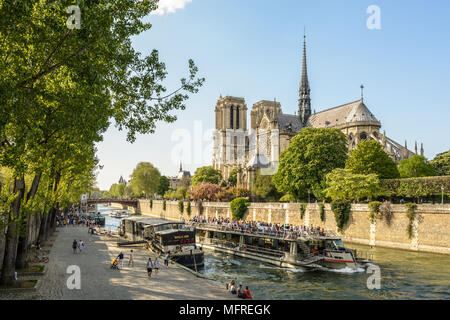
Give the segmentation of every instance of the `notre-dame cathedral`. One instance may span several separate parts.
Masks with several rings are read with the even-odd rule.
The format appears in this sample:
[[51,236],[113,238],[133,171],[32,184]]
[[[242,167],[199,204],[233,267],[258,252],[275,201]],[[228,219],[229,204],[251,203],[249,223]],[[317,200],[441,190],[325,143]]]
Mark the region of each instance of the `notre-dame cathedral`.
[[[349,151],[357,146],[360,141],[367,139],[378,140],[383,146],[385,151],[396,161],[410,157],[417,153],[417,142],[415,146],[415,153],[407,149],[406,140],[404,146],[386,137],[385,133],[380,134],[381,124],[365,104],[361,94],[361,99],[317,112],[311,113],[310,89],[307,72],[306,51],[306,40],[304,36],[303,49],[302,74],[299,88],[298,115],[283,114],[280,102],[274,101],[262,100],[253,104],[250,114],[250,130],[247,129],[247,106],[244,98],[228,96],[220,97],[216,103],[213,159],[212,163],[214,168],[222,172],[223,179],[227,180],[234,167],[238,170],[237,180],[239,186],[251,189],[256,176],[256,170],[261,168],[263,174],[274,174],[278,166],[279,156],[289,145],[291,139],[304,127],[329,128],[340,128],[347,137]],[[419,153],[423,154],[423,144]]]

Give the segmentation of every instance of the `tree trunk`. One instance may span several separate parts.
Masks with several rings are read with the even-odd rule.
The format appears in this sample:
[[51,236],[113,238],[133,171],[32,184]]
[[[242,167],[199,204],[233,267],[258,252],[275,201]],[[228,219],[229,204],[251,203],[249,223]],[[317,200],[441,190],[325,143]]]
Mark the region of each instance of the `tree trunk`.
[[[27,260],[29,244],[29,236],[30,232],[29,232],[31,225],[31,221],[30,223],[31,216],[26,217],[26,223],[25,228],[19,236],[18,244],[18,248],[16,262],[16,269],[25,269],[27,266]],[[34,199],[34,197],[37,192],[41,176],[41,174],[36,174],[34,178],[31,186],[26,198],[27,202]]]
[[19,179],[15,178],[14,185],[14,192],[19,194],[17,198],[13,202],[11,206],[12,213],[13,214],[9,215],[8,228],[5,241],[5,252],[3,262],[2,271],[0,279],[0,285],[9,286],[15,284],[15,266],[17,250],[18,238],[18,225],[16,220],[19,216],[20,212],[20,208],[21,202],[24,196],[25,191],[25,187],[24,176]]
[[[47,223],[46,236],[46,240],[49,234],[51,230],[53,232],[56,226],[56,215],[57,209],[59,205],[59,202],[54,202],[50,210],[49,215],[49,219]],[[58,187],[60,181],[61,175],[59,171],[56,171],[55,179],[54,180],[53,193],[56,194]]]

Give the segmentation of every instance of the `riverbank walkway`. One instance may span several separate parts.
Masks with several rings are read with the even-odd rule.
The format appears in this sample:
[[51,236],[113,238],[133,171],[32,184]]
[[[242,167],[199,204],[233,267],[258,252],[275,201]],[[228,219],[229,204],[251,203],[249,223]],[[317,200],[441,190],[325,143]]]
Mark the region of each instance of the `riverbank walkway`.
[[[24,277],[19,279],[40,279],[41,284],[36,292],[16,293],[0,293],[0,299],[69,300],[162,300],[198,299],[203,300],[233,299],[233,295],[225,290],[225,285],[211,280],[200,278],[185,270],[172,264],[168,269],[160,258],[160,270],[156,276],[154,271],[149,280],[146,269],[146,263],[150,257],[154,260],[156,254],[142,247],[117,247],[117,238],[100,235],[89,235],[86,227],[75,227],[70,226],[57,228],[56,237],[49,256],[49,261],[46,265],[47,270],[45,274],[38,277],[34,276]],[[79,266],[81,273],[81,289],[68,289],[67,281],[71,274],[67,273],[67,268],[72,265]],[[110,269],[111,260],[116,257],[121,250],[124,254],[124,268],[119,271]],[[72,244],[74,239],[84,241],[85,247],[82,253],[73,253]],[[127,267],[129,255],[131,248],[134,252],[134,267]]]

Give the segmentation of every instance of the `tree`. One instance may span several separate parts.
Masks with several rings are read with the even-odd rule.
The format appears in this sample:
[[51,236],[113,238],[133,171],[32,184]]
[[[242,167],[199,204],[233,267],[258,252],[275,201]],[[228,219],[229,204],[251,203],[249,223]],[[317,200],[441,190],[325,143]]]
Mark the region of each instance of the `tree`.
[[403,159],[399,161],[398,168],[401,178],[411,178],[418,177],[435,176],[436,172],[433,166],[429,164],[425,157],[416,154],[408,159]]
[[203,182],[193,186],[192,186],[189,192],[190,196],[192,199],[203,200],[216,200],[217,198],[217,194],[223,189],[218,185],[205,182]]
[[279,199],[281,196],[272,180],[273,176],[271,175],[261,175],[260,170],[257,171],[255,182],[254,185],[254,189],[255,195],[265,200],[271,201],[275,201]]
[[[91,151],[113,118],[119,129],[127,129],[127,141],[134,141],[136,133],[153,133],[157,121],[173,122],[177,119],[169,111],[185,108],[184,102],[188,97],[187,93],[196,93],[205,79],[196,79],[197,68],[189,59],[189,77],[181,79],[180,88],[168,94],[162,83],[167,75],[164,63],[160,62],[157,50],[144,57],[132,47],[132,37],[149,29],[151,25],[142,21],[151,11],[157,8],[157,1],[153,0],[136,2],[125,0],[86,1],[79,4],[82,12],[82,24],[80,30],[67,29],[65,10],[73,1],[42,1],[24,0],[19,2],[3,1],[0,6],[0,70],[0,165],[11,169],[13,180],[9,194],[13,199],[9,209],[0,213],[7,218],[8,228],[5,247],[5,255],[0,282],[8,285],[14,283],[14,267],[16,256],[22,254],[27,246],[26,238],[30,215],[38,213],[43,218],[40,230],[45,237],[50,227],[55,225],[56,213],[60,206],[72,199],[84,188],[84,192],[90,191],[96,159]],[[29,23],[37,18],[40,23]],[[23,230],[21,223],[27,224]],[[78,163],[69,159],[76,158]]]
[[369,174],[365,175],[361,174],[353,174],[350,170],[338,168],[326,175],[326,182],[327,188],[324,190],[327,197],[331,198],[333,200],[352,200],[371,199],[386,194],[386,192],[380,184],[380,180],[376,174]]
[[130,183],[136,192],[136,193],[140,194],[144,193],[147,198],[155,193],[158,189],[160,182],[160,173],[158,169],[154,167],[151,163],[147,162],[140,162],[133,171],[131,175],[131,181]]
[[441,153],[437,155],[436,155],[434,159],[430,161],[430,163],[434,168],[437,174],[442,176],[446,175],[450,175],[450,149],[449,151]]
[[396,164],[383,149],[380,143],[374,140],[362,140],[358,145],[356,149],[351,150],[345,165],[345,168],[350,170],[353,174],[377,174],[380,179],[384,179],[399,178],[399,173]]
[[170,182],[168,178],[165,176],[161,175],[157,191],[157,195],[158,194],[162,196],[164,195],[166,191],[168,191],[170,186]]
[[278,170],[273,177],[273,181],[278,191],[288,193],[299,199],[306,196],[309,188],[316,198],[321,199],[324,197],[323,190],[325,187],[325,175],[334,169],[344,167],[347,156],[347,141],[345,136],[339,129],[329,128],[317,128],[307,127],[300,131],[291,141],[290,145],[280,156],[280,161]]
[[199,184],[200,183],[205,182],[213,184],[217,184],[222,180],[222,176],[220,171],[215,169],[210,166],[203,166],[205,167],[200,167],[195,171],[194,175],[191,180],[192,185],[195,186]]

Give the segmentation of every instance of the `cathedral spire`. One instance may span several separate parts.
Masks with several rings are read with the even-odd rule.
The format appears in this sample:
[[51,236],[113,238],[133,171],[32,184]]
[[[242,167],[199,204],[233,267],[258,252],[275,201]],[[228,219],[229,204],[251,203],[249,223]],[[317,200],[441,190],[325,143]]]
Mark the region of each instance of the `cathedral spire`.
[[305,125],[308,119],[311,114],[310,89],[309,84],[307,73],[306,50],[306,34],[304,34],[303,50],[302,73],[299,90],[299,95],[298,106],[300,119],[303,125]]

